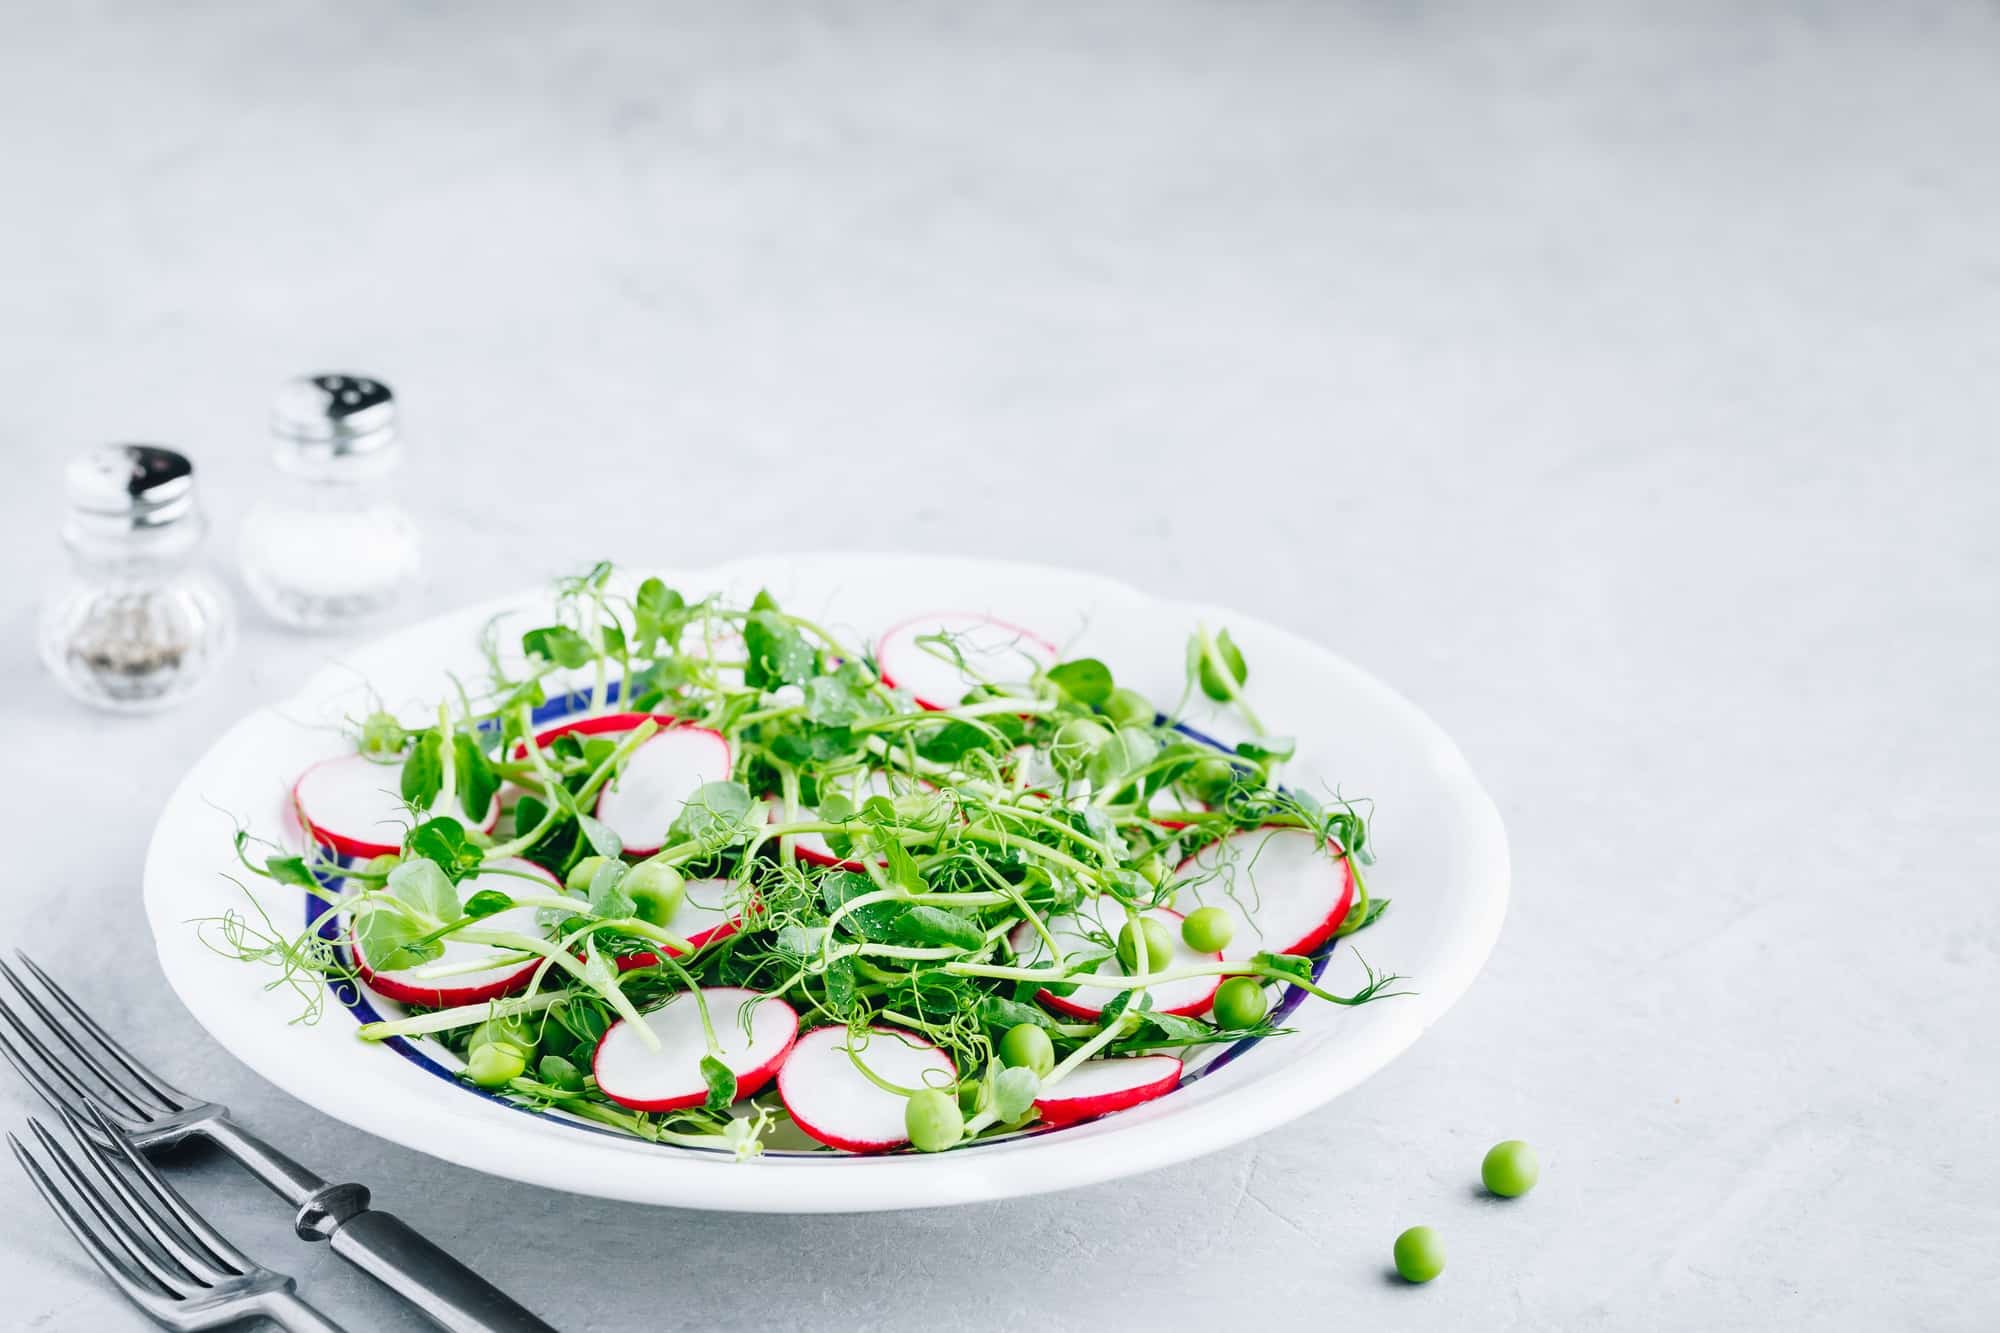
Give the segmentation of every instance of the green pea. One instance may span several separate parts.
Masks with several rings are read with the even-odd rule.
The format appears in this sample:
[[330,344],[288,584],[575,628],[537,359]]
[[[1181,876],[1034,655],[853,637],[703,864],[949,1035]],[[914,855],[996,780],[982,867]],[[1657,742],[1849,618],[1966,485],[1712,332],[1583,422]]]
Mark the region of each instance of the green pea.
[[1484,1185],[1492,1194],[1511,1199],[1525,1194],[1536,1185],[1539,1175],[1538,1158],[1529,1144],[1520,1140],[1508,1140],[1497,1144],[1489,1150],[1482,1161],[1481,1174]]
[[537,1071],[540,1081],[568,1092],[581,1092],[584,1088],[584,1076],[574,1063],[565,1057],[554,1055],[544,1055],[537,1064]]
[[1148,884],[1156,888],[1165,882],[1171,871],[1165,859],[1157,852],[1150,852],[1135,863],[1133,867],[1134,871],[1144,878]]
[[570,870],[565,880],[566,889],[574,893],[588,893],[597,873],[606,866],[614,863],[613,858],[597,855],[588,855],[579,860]]
[[1050,762],[1060,774],[1070,778],[1080,775],[1097,749],[1112,737],[1111,731],[1099,723],[1087,718],[1075,718],[1061,725],[1057,732],[1050,753]]
[[1044,1077],[1054,1068],[1055,1056],[1052,1040],[1044,1029],[1034,1023],[1022,1023],[1009,1028],[1000,1040],[998,1051],[1002,1063],[1009,1067],[1028,1068],[1039,1077]]
[[[1165,924],[1150,917],[1140,918],[1136,937],[1133,923],[1128,921],[1120,930],[1117,940],[1117,957],[1121,966],[1129,976],[1162,970],[1173,956],[1173,936]],[[1143,960],[1139,952],[1141,938],[1145,952]]]
[[1262,1021],[1267,1011],[1266,995],[1259,981],[1249,977],[1231,977],[1218,988],[1211,1008],[1217,1025],[1226,1028],[1249,1028]]
[[648,861],[634,867],[620,883],[620,888],[636,902],[638,917],[653,925],[665,927],[682,901],[685,880],[671,865]]
[[502,1088],[525,1072],[528,1055],[519,1048],[507,1042],[492,1042],[473,1047],[467,1060],[466,1073],[472,1082],[483,1088]]
[[906,1103],[905,1124],[911,1143],[922,1152],[937,1152],[946,1150],[957,1144],[964,1136],[965,1118],[955,1091],[928,1088],[911,1095]]
[[1407,1229],[1394,1241],[1393,1256],[1397,1272],[1407,1281],[1414,1283],[1426,1283],[1440,1275],[1445,1269],[1445,1253],[1440,1239],[1435,1231],[1427,1226],[1418,1226]]
[[1223,759],[1204,759],[1194,764],[1182,778],[1180,785],[1200,801],[1213,804],[1223,799],[1236,779],[1238,771],[1235,766]]
[[1219,953],[1230,943],[1234,933],[1234,919],[1226,909],[1212,905],[1199,908],[1187,915],[1181,926],[1182,937],[1188,947],[1197,952],[1207,954]]
[[1113,691],[1110,697],[1102,706],[1102,710],[1117,726],[1151,726],[1157,717],[1157,711],[1151,700],[1137,691],[1129,688],[1119,687]]

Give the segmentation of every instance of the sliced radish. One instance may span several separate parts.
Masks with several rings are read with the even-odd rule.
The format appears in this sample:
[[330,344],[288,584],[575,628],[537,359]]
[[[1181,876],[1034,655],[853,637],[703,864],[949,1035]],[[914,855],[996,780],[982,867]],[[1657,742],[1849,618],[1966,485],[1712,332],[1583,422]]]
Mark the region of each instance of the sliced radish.
[[1236,932],[1222,955],[1229,960],[1247,959],[1261,952],[1307,955],[1333,937],[1353,904],[1355,893],[1351,866],[1336,846],[1303,829],[1271,827],[1238,832],[1196,851],[1181,864],[1176,877],[1184,882],[1172,901],[1182,913],[1213,905],[1227,910],[1235,918]]
[[727,781],[732,767],[731,749],[723,736],[709,729],[676,724],[645,741],[627,758],[623,770],[606,785],[598,799],[595,816],[618,833],[626,855],[648,856],[658,851],[687,800],[705,783]]
[[[307,768],[293,784],[293,798],[303,823],[314,839],[342,857],[365,859],[399,851],[403,836],[414,820],[400,794],[401,766],[398,762],[380,763],[356,752],[326,760]],[[489,832],[497,825],[500,809],[496,795],[479,827]],[[455,802],[432,806],[432,814],[464,818]]]
[[1143,1056],[1088,1061],[1067,1074],[1047,1095],[1037,1098],[1034,1103],[1047,1125],[1062,1126],[1123,1110],[1160,1096],[1174,1089],[1182,1076],[1182,1060],[1165,1054]]
[[[956,706],[980,676],[997,682],[1024,681],[1036,667],[1052,666],[1061,655],[1055,645],[1030,631],[992,617],[978,614],[948,612],[920,615],[888,629],[877,642],[876,657],[885,684],[908,690],[923,708],[936,710]],[[949,634],[973,676],[966,675],[947,657],[939,657],[917,638],[942,633]]]
[[[350,925],[347,937],[356,967],[369,986],[382,995],[402,1003],[438,1007],[479,1003],[526,987],[541,960],[535,957],[523,962],[510,956],[517,952],[448,935],[442,940],[443,952],[441,958],[403,968],[373,969],[363,954],[359,940]],[[527,873],[547,881],[559,891],[560,885],[548,871],[526,860],[507,858],[494,862],[460,883],[461,898],[469,898],[483,887],[509,893],[520,892],[521,880],[512,872]],[[512,907],[480,920],[481,929],[503,930],[540,938],[544,933],[534,907]],[[437,976],[424,976],[427,969],[478,962],[485,958],[499,960],[489,967]]]
[[[735,934],[740,925],[740,917],[728,903],[731,880],[712,878],[686,881],[681,900],[664,928],[683,937],[696,951],[709,943]],[[657,965],[660,960],[658,953],[648,951],[617,956],[616,962],[620,971]],[[678,950],[666,950],[668,956],[680,956]]]
[[885,1151],[907,1142],[906,1097],[880,1088],[854,1065],[856,1056],[883,1081],[905,1088],[950,1087],[957,1081],[957,1067],[948,1054],[914,1034],[889,1027],[870,1028],[865,1042],[849,1053],[849,1029],[836,1025],[817,1028],[800,1037],[778,1074],[778,1092],[789,1114],[801,1130],[826,1146],[857,1153]]
[[[1128,919],[1123,904],[1102,898],[1081,905],[1077,913],[1052,916],[1045,924],[1066,957],[1111,952],[1092,974],[1112,977],[1129,975],[1115,955],[1115,942]],[[1204,975],[1160,983],[1149,988],[1156,1010],[1171,1015],[1196,1015],[1208,1010],[1222,978]],[[1047,1007],[1070,1016],[1095,1019],[1120,991],[1112,988],[1082,984],[1065,996],[1043,988],[1038,997]],[[1164,923],[1173,941],[1172,959],[1157,972],[1197,963],[1218,961],[1222,955],[1198,953],[1187,946],[1180,934],[1182,914],[1164,907],[1145,909],[1141,915]],[[1024,923],[1012,932],[1011,943],[1024,966],[1045,966],[1051,962],[1047,943],[1030,923]],[[1105,936],[1114,946],[1107,951]]]
[[[658,713],[621,712],[564,720],[538,733],[535,738],[536,747],[545,748],[562,735],[593,736],[620,736],[633,730],[649,719],[663,729],[675,727],[680,720],[671,715]],[[516,757],[526,757],[526,746],[516,745]]]
[[[699,1064],[708,1051],[699,1007],[685,990],[641,1017],[659,1041],[659,1050],[651,1049],[628,1019],[615,1022],[600,1039],[593,1057],[593,1072],[601,1091],[612,1100],[637,1111],[661,1112],[701,1105],[708,1094]],[[751,1095],[768,1083],[784,1061],[797,1036],[798,1016],[788,1003],[739,987],[710,987],[700,991],[725,1064],[736,1076],[738,1098]]]

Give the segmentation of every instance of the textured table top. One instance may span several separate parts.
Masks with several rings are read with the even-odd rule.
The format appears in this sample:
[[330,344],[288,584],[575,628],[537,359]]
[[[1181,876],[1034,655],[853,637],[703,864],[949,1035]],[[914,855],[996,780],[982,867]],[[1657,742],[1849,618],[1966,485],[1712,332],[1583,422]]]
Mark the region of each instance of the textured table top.
[[[796,5],[507,13],[490,6],[41,7],[12,16],[0,61],[8,204],[1,211],[0,727],[10,852],[0,936],[59,964],[121,1033],[311,1162],[344,1172],[567,1329],[1331,1326],[1408,1329],[1976,1328],[2000,1321],[2000,1073],[1994,1065],[1999,618],[2000,22],[1990,5],[1553,7],[1132,4],[1051,7]],[[610,1205],[482,1178],[370,1139],[276,1094],[205,1037],[164,987],[136,906],[139,862],[157,804],[214,731],[343,647],[251,624],[223,679],[182,710],[144,721],[99,718],[61,700],[32,661],[33,603],[51,568],[60,458],[90,441],[159,438],[198,457],[223,561],[262,470],[262,412],[279,377],[326,366],[379,372],[403,393],[431,559],[413,615],[607,556],[689,564],[738,550],[889,547],[1030,558],[1107,572],[1157,592],[1231,603],[1320,639],[1407,691],[1457,736],[1510,821],[1516,898],[1500,947],[1471,995],[1407,1056],[1339,1102],[1246,1146],[1128,1182],[987,1207],[851,1218],[729,1217]],[[0,1278],[11,1328],[139,1328],[8,1165],[0,1168]],[[417,1327],[388,1297],[288,1231],[276,1203],[223,1163],[189,1161],[177,1177],[241,1240],[357,1330]],[[1542,1150],[1542,1187],[1505,1205],[1475,1191],[1484,1147],[1518,1135]],[[1421,1290],[1385,1277],[1391,1238],[1416,1221],[1444,1232],[1450,1270]],[[16,1126],[31,1102],[0,1078],[0,1117]]]

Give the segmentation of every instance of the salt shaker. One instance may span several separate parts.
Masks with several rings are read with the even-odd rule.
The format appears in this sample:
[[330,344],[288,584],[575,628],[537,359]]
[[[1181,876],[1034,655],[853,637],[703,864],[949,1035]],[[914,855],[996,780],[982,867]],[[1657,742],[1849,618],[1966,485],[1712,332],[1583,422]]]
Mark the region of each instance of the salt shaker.
[[163,707],[194,689],[234,645],[235,612],[227,592],[194,562],[207,528],[197,503],[192,464],[180,453],[154,445],[126,444],[99,447],[75,457],[64,473],[68,509],[61,533],[72,557],[72,577],[54,590],[43,606],[39,637],[42,659],[66,690],[86,702],[115,711],[141,712]]
[[305,630],[333,630],[372,618],[391,607],[410,586],[419,565],[418,534],[412,519],[395,501],[391,477],[400,462],[396,400],[388,384],[351,373],[296,377],[282,386],[272,409],[273,459],[278,474],[271,491],[246,513],[239,544],[243,579],[260,606],[278,621]]

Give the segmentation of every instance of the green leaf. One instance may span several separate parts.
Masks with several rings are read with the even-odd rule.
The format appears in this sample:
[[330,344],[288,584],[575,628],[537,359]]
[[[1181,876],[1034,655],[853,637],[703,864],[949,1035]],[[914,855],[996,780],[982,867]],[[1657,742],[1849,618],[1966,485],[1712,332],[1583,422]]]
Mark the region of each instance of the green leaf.
[[523,634],[522,650],[531,657],[539,658],[565,668],[579,668],[595,660],[597,655],[588,640],[575,630],[567,626],[556,625],[532,629]]
[[1238,742],[1234,750],[1238,755],[1257,763],[1286,762],[1293,758],[1296,751],[1296,740],[1289,736],[1266,736]]
[[876,839],[874,843],[879,849],[886,876],[891,883],[913,893],[922,893],[928,888],[914,859],[899,841],[885,835]]
[[604,656],[612,658],[622,658],[626,651],[626,640],[622,628],[616,624],[604,624],[600,630],[601,647]]
[[767,690],[786,684],[801,684],[813,675],[817,657],[796,627],[776,611],[767,593],[760,593],[752,611],[746,619],[744,630],[747,663],[744,673],[745,685],[752,689]]
[[1374,923],[1388,907],[1391,900],[1387,898],[1370,897],[1360,920],[1350,929],[1344,926],[1339,933],[1344,936],[1366,928]]
[[706,782],[691,794],[669,830],[669,842],[695,842],[718,850],[751,828],[750,813],[755,803],[747,788],[737,782]]
[[584,840],[595,854],[616,859],[622,855],[623,843],[618,833],[608,825],[590,815],[579,812],[575,817]]
[[735,1074],[720,1060],[709,1054],[704,1054],[700,1062],[700,1069],[707,1092],[704,1109],[717,1114],[725,1113],[736,1098],[737,1082]]
[[678,592],[669,588],[659,578],[647,578],[640,586],[635,595],[634,650],[641,656],[652,656],[656,647],[663,639],[670,646],[677,641],[684,622],[685,601]]
[[536,1066],[540,1081],[566,1092],[576,1093],[584,1091],[584,1076],[574,1063],[561,1055],[543,1055]]
[[884,942],[923,946],[977,947],[983,940],[984,932],[976,923],[950,910],[922,904],[905,906],[896,916],[890,927],[892,938]]
[[404,761],[400,779],[400,793],[403,800],[420,810],[428,810],[435,802],[442,786],[443,775],[441,738],[435,730],[419,734]]
[[807,724],[787,726],[767,742],[771,752],[777,759],[795,767],[817,766],[857,753],[859,749],[853,731],[847,726],[823,726]]
[[387,890],[399,900],[431,919],[430,929],[452,922],[463,914],[457,892],[451,879],[438,863],[423,856],[414,856],[403,861],[390,871],[386,881]]
[[1082,658],[1062,663],[1048,670],[1047,676],[1071,701],[1095,709],[1108,701],[1115,687],[1111,671],[1102,661],[1092,658]]
[[1001,1070],[994,1083],[993,1108],[1002,1122],[1010,1123],[1028,1115],[1040,1090],[1041,1080],[1034,1070],[1024,1067],[1011,1067]]
[[821,977],[826,993],[828,1007],[837,1013],[845,1015],[851,1012],[858,997],[858,985],[853,958],[842,957],[836,960],[827,967]]
[[265,869],[270,878],[280,883],[307,888],[317,888],[318,883],[304,859],[298,856],[282,856],[272,855],[265,860]]
[[588,905],[592,913],[601,918],[630,918],[638,911],[636,901],[620,887],[628,871],[623,862],[613,859],[600,866],[592,877],[587,891]]
[[483,889],[473,894],[463,905],[462,914],[474,918],[484,918],[512,908],[514,904],[513,898],[505,892],[493,889]]
[[439,816],[419,824],[409,835],[408,846],[412,855],[433,862],[453,884],[477,870],[483,859],[482,849],[470,842],[463,824],[449,816]]
[[[929,761],[944,764],[955,764],[971,753],[982,751],[999,751],[1010,747],[1009,740],[1019,740],[1018,736],[1006,737],[1004,727],[998,728],[1003,734],[999,737],[969,722],[955,720],[930,730],[918,743],[919,756]],[[991,722],[1013,722],[1015,731],[1020,731],[1018,719],[1008,718],[986,719]]]
[[1190,1018],[1160,1012],[1156,1010],[1146,1010],[1141,1015],[1144,1026],[1151,1028],[1169,1040],[1196,1043],[1204,1042],[1212,1036],[1213,1030],[1207,1025]]
[[500,785],[500,780],[487,756],[473,735],[459,731],[454,738],[454,768],[461,806],[469,819],[483,823]]
[[1057,1025],[1056,1020],[1038,1005],[987,994],[978,1003],[976,1014],[982,1024],[989,1030],[1002,1031],[1023,1023],[1028,1023],[1054,1033]]
[[[841,929],[860,938],[877,942],[888,942],[903,905],[888,900],[863,906],[842,918]],[[848,900],[876,891],[877,886],[866,875],[848,871],[839,871],[826,875],[819,883],[821,902],[829,915],[841,908]]]
[[391,910],[384,909],[357,913],[354,929],[361,953],[372,970],[391,970],[411,967],[442,957],[445,948],[440,941],[424,939],[429,930]]
[[1213,657],[1220,658],[1229,675],[1228,683],[1218,672],[1210,654],[1201,652],[1198,672],[1201,689],[1210,698],[1218,702],[1228,702],[1237,691],[1230,686],[1240,687],[1247,679],[1247,668],[1244,657],[1227,630],[1223,629],[1215,636]]
[[848,662],[832,673],[815,676],[805,682],[803,689],[805,716],[808,721],[823,726],[846,726],[879,712],[878,701],[871,691],[872,679],[858,663]]

